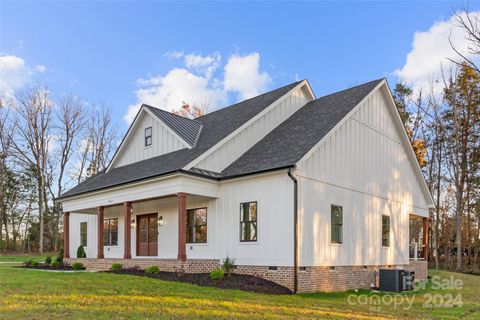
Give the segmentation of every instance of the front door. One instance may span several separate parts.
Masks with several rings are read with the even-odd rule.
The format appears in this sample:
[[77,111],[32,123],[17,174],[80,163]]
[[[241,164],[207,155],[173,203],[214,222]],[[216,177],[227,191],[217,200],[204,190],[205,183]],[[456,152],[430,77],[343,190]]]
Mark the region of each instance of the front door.
[[139,215],[137,217],[137,256],[158,256],[158,233],[157,214]]

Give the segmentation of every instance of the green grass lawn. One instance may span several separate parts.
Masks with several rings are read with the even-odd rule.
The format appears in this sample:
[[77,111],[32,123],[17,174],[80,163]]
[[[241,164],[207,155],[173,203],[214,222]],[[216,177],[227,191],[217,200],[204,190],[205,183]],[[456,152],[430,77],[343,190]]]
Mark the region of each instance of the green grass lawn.
[[52,256],[50,257],[56,256],[56,253],[48,254],[47,252],[46,254],[40,255],[35,254],[29,255],[4,255],[0,254],[0,262],[20,262],[18,263],[24,262],[31,259],[38,262],[43,262],[47,256]]
[[[431,271],[430,275],[438,275],[444,278],[454,277],[463,281],[463,290],[432,290],[431,283],[427,289],[395,296],[398,301],[407,297],[413,301],[412,307],[406,311],[406,303],[395,308],[392,304],[384,305],[361,304],[364,298],[375,297],[385,299],[385,295],[372,294],[366,291],[359,292],[306,294],[278,296],[202,287],[133,276],[102,273],[56,273],[3,266],[0,270],[0,319],[7,319],[172,319],[190,319],[194,318],[209,319],[375,319],[395,318],[416,319],[480,319],[480,277],[453,273]],[[427,308],[423,306],[428,300],[428,294],[437,294],[448,299],[447,294],[462,295],[463,306]]]

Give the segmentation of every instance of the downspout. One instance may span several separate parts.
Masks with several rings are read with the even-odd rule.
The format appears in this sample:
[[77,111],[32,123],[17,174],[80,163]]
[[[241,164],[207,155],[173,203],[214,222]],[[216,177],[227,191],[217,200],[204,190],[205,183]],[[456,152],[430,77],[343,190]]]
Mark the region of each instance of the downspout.
[[294,288],[293,293],[297,293],[298,289],[298,182],[292,172],[293,167],[288,170],[288,175],[292,180],[294,184],[294,210],[293,214],[294,220]]

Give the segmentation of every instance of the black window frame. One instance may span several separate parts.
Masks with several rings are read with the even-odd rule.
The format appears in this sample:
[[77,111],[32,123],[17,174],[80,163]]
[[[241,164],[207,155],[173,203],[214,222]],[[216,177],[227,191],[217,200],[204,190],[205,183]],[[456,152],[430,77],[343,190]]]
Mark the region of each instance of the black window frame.
[[[186,225],[186,243],[189,244],[207,243],[208,239],[208,212],[207,207],[201,207],[197,208],[192,208],[187,210]],[[204,210],[205,214],[205,222],[202,224],[195,224],[195,212],[200,210]],[[196,232],[198,227],[205,228],[205,237],[204,241],[197,241]],[[193,214],[193,218],[189,218],[191,214]]]
[[[247,201],[249,202],[244,202],[240,203],[240,242],[257,242],[258,240],[258,202],[256,201]],[[255,220],[243,220],[244,216],[245,205],[248,205],[248,210],[250,211],[251,204],[255,203]],[[243,230],[247,230],[247,228],[243,229],[243,225],[250,225],[253,224],[254,226],[255,231],[254,238],[252,238],[250,231],[249,233],[250,237],[251,238],[247,239],[246,235],[243,234]],[[250,213],[249,216],[251,216]]]
[[88,227],[87,222],[80,222],[80,245],[84,247],[87,247],[88,241]]
[[[118,231],[119,227],[118,222],[118,218],[113,217],[115,218],[108,218],[104,219],[104,232],[103,236],[104,236],[103,242],[104,246],[118,246]],[[111,228],[114,224],[111,222],[114,221],[116,220],[116,231],[112,231]],[[112,234],[116,234],[116,242],[112,241]],[[106,230],[106,223],[107,223],[108,227]]]
[[[382,214],[382,247],[390,247],[390,234],[391,224],[391,220],[389,215]],[[387,224],[388,228],[386,229],[384,229],[386,225],[384,219],[385,217],[389,223]]]
[[[343,206],[335,205],[332,204],[331,207],[331,217],[330,215],[331,221],[330,225],[331,239],[331,243],[336,244],[343,244]],[[334,224],[334,210],[335,210],[340,208],[341,220],[339,224],[338,221],[337,222],[336,220]],[[334,239],[334,234],[337,234],[337,232],[334,233],[334,228],[338,228],[339,232],[338,230],[339,239]]]
[[[146,128],[145,129],[145,147],[151,146],[152,144],[153,136],[153,130],[151,126]],[[147,130],[151,131],[149,132],[151,133],[147,134]]]

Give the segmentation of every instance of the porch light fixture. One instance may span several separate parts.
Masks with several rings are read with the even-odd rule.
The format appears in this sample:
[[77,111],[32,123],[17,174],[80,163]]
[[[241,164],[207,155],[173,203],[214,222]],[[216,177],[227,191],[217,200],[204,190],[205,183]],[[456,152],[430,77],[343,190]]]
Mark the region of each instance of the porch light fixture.
[[165,219],[164,221],[163,216],[159,216],[157,220],[157,222],[158,226],[162,226],[165,225]]
[[131,220],[131,228],[135,228],[135,220],[133,217]]

